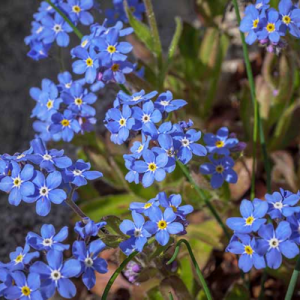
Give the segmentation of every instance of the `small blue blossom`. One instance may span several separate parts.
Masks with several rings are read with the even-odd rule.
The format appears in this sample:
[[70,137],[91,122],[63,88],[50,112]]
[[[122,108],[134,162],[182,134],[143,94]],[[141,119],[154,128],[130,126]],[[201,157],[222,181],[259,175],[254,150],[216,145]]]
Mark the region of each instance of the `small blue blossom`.
[[287,217],[287,221],[289,222],[292,232],[291,237],[290,235],[290,240],[294,242],[299,245],[300,245],[300,213],[297,213],[289,217]]
[[13,280],[13,279],[9,270],[1,266],[0,269],[0,296],[2,297],[7,289],[12,286]]
[[119,98],[121,103],[124,104],[131,105],[135,105],[141,102],[146,102],[150,100],[157,95],[157,91],[154,91],[150,93],[147,94],[146,95],[144,90],[139,91],[141,92],[137,92],[131,95],[132,96],[128,95],[122,91],[121,90],[118,94],[118,98]]
[[237,233],[245,233],[256,232],[267,220],[262,218],[266,215],[268,209],[268,205],[266,201],[263,201],[255,198],[252,202],[247,200],[243,200],[240,207],[240,212],[243,217],[234,217],[227,219],[226,223],[229,228],[233,230]]
[[60,243],[67,239],[68,235],[68,227],[63,227],[56,235],[54,226],[51,224],[44,224],[41,228],[41,236],[33,232],[28,233],[26,238],[26,242],[33,248],[40,251],[48,251],[52,249],[54,249],[60,251],[68,250],[70,246],[65,244]]
[[133,70],[133,66],[130,62],[126,61],[114,61],[104,66],[107,68],[103,73],[102,78],[103,81],[107,82],[112,81],[120,84],[124,84],[126,81],[125,74],[130,74]]
[[134,158],[138,159],[143,155],[144,151],[148,149],[149,145],[149,143],[151,139],[149,136],[147,137],[144,135],[142,135],[142,142],[138,141],[134,141],[133,144],[133,145],[130,149]]
[[257,10],[262,11],[268,8],[269,8],[268,2],[269,4],[270,0],[256,0],[255,7]]
[[205,163],[200,166],[200,173],[201,173],[205,175],[212,175],[210,183],[212,187],[212,188],[216,189],[221,187],[225,181],[233,184],[237,182],[238,178],[237,173],[232,169],[234,165],[234,160],[230,157],[225,157],[218,159],[214,159],[212,155],[210,155],[209,158],[211,162],[212,163]]
[[126,155],[126,153],[123,157],[125,162],[125,167],[130,171],[126,174],[125,179],[126,180],[130,183],[135,182],[135,184],[138,184],[140,181],[140,177],[141,177],[139,173],[133,169],[134,161],[135,163],[136,159],[135,156],[131,155]]
[[149,212],[149,217],[151,221],[146,222],[144,227],[149,233],[154,234],[157,241],[160,245],[165,246],[168,242],[171,234],[178,234],[184,230],[184,228],[182,224],[178,222],[175,222],[176,216],[172,208],[168,208],[163,212],[158,208],[154,208]]
[[125,234],[129,236],[130,236],[130,238],[120,243],[119,247],[126,255],[130,255],[133,251],[138,250],[136,251],[142,252],[143,248],[151,234],[145,230],[144,226],[145,222],[144,217],[135,211],[133,211],[132,214],[133,222],[130,220],[124,220],[120,225],[120,230]]
[[169,113],[171,112],[179,109],[186,105],[187,103],[186,101],[181,99],[177,99],[173,100],[173,96],[171,92],[169,91],[166,92],[161,94],[160,94],[154,104],[155,108],[159,109],[162,113],[166,112]]
[[37,61],[48,57],[48,53],[52,45],[53,44],[45,44],[41,42],[35,41],[30,44],[31,49],[30,50],[27,54],[27,56]]
[[294,5],[291,0],[281,0],[279,4],[279,11],[280,15],[283,25],[285,32],[288,28],[290,33],[294,36],[298,38],[300,38],[300,32],[299,28],[300,18],[300,9],[295,9]]
[[92,242],[87,246],[84,241],[76,241],[73,243],[72,252],[74,257],[80,262],[81,266],[81,272],[83,273],[82,278],[84,284],[89,290],[94,287],[96,283],[96,279],[95,272],[102,274],[108,273],[108,265],[106,261],[102,258],[98,257],[100,252],[106,247],[104,243],[99,239]]
[[85,239],[92,236],[97,236],[99,231],[102,227],[106,225],[106,222],[102,222],[96,223],[92,220],[88,218],[86,218],[82,221],[76,222],[74,229],[75,232],[83,239]]
[[138,213],[141,213],[148,217],[150,213],[154,207],[158,207],[160,203],[159,204],[158,198],[158,194],[156,198],[151,199],[145,203],[139,202],[132,202],[130,205],[130,210],[135,211]]

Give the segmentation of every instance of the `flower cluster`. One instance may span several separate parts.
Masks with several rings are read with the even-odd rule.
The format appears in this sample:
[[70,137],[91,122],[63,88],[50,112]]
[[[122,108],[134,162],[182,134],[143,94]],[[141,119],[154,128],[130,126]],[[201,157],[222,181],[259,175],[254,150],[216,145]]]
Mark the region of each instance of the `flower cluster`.
[[[19,247],[10,254],[10,262],[0,264],[0,279],[1,283],[0,296],[4,296],[7,299],[34,299],[32,300],[47,299],[53,297],[56,291],[64,298],[73,298],[76,294],[76,288],[74,283],[69,279],[82,276],[82,281],[89,290],[95,285],[96,281],[95,271],[102,274],[107,272],[107,263],[104,259],[99,257],[99,253],[107,246],[99,239],[93,241],[89,243],[80,236],[72,245],[72,258],[67,258],[64,262],[64,251],[70,249],[70,245],[63,243],[68,238],[68,228],[64,227],[57,234],[53,225],[49,224],[44,224],[41,229],[41,235],[31,232],[27,234],[25,248]],[[85,220],[87,227],[95,227],[99,230],[105,224],[95,224],[90,220]],[[38,251],[30,252],[31,248]],[[43,262],[44,257],[48,263]]]
[[[126,255],[130,255],[134,251],[142,252],[143,248],[150,237],[154,235],[156,240],[160,245],[164,246],[169,242],[170,236],[175,234],[180,235],[185,234],[185,228],[188,224],[186,218],[187,215],[193,211],[193,207],[190,205],[181,205],[182,200],[180,194],[172,194],[169,198],[165,192],[161,192],[154,198],[145,203],[137,202],[131,203],[130,208],[132,212],[132,217],[133,221],[129,220],[125,220],[119,225],[122,232],[130,237],[130,238],[120,243],[119,247]],[[145,221],[144,215],[149,220]]]
[[[124,8],[124,1],[122,0],[113,0],[113,2],[114,8],[105,10],[105,14],[108,20],[109,24],[114,25],[117,21],[121,21],[125,23],[128,23],[128,19]],[[130,10],[136,19],[141,20],[144,12],[145,12],[145,8],[144,3],[139,0],[128,0],[128,5]]]
[[236,172],[232,169],[234,165],[234,160],[230,156],[231,152],[241,151],[245,147],[244,143],[240,143],[234,134],[229,135],[228,128],[223,127],[218,130],[216,135],[210,133],[204,134],[204,141],[206,145],[207,150],[210,154],[208,157],[211,163],[205,163],[200,166],[200,173],[207,175],[211,175],[211,184],[212,188],[216,189],[222,186],[225,181],[231,183],[236,183],[238,178]]
[[[275,192],[271,195],[267,193],[265,197],[266,201],[255,199],[253,201],[243,200],[240,207],[241,217],[235,217],[227,219],[227,225],[235,232],[227,248],[228,252],[241,255],[239,261],[239,266],[244,272],[248,272],[253,266],[257,269],[261,269],[267,266],[273,269],[279,268],[282,263],[282,255],[290,259],[299,254],[300,236],[299,227],[300,229],[300,207],[295,205],[300,201],[300,193],[294,194],[286,190],[280,189],[280,192]],[[270,216],[267,223],[266,215]]]
[[101,177],[102,173],[95,171],[90,171],[90,164],[79,160],[73,164],[71,159],[64,155],[64,150],[59,151],[55,149],[48,150],[41,139],[34,139],[31,143],[31,148],[23,153],[17,153],[13,156],[6,154],[2,155],[0,161],[0,190],[9,194],[8,200],[11,205],[18,206],[22,200],[27,203],[36,203],[36,211],[38,215],[43,216],[48,215],[51,209],[51,204],[62,204],[67,198],[67,192],[75,190],[76,188],[87,184],[87,180],[92,180]]
[[242,21],[240,27],[240,31],[248,33],[245,41],[249,44],[253,44],[257,39],[260,44],[266,46],[269,52],[277,52],[286,45],[282,38],[288,31],[293,37],[300,38],[300,8],[290,0],[281,0],[279,4],[279,12],[273,8],[270,8],[268,4],[270,0],[257,0],[255,5],[249,5],[245,11],[245,16]]
[[[35,60],[39,60],[48,57],[48,52],[55,41],[59,47],[66,47],[69,45],[70,39],[68,34],[74,30],[72,28],[64,19],[50,4],[45,1],[42,1],[37,13],[34,14],[34,20],[32,23],[31,35],[25,38],[25,43],[31,47],[28,56]],[[95,21],[90,11],[95,5],[94,0],[51,0],[51,2],[65,14],[75,26],[79,23],[86,25],[90,25]]]

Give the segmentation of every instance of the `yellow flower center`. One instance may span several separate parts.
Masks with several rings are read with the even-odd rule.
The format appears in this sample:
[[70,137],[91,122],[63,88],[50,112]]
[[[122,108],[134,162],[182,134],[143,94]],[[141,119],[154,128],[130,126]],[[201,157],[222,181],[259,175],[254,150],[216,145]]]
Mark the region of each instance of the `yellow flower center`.
[[152,203],[146,203],[144,206],[145,209],[147,209],[151,207],[152,205]]
[[107,51],[112,54],[115,52],[116,52],[116,50],[115,46],[113,46],[111,45],[107,47]]
[[275,24],[273,23],[268,23],[266,27],[266,30],[270,33],[274,32],[275,30]]
[[246,221],[246,225],[250,225],[249,226],[253,224],[254,220],[255,220],[253,216],[251,216],[247,218]]
[[244,247],[245,253],[249,255],[252,255],[254,251],[250,245],[248,245]]
[[111,68],[111,69],[113,72],[117,72],[119,69],[119,64],[113,64]]
[[81,43],[81,47],[83,47],[83,48],[87,45],[88,41],[89,40],[85,40]]
[[17,178],[15,178],[13,182],[15,187],[19,187],[21,184],[21,180],[18,176]]
[[167,225],[166,221],[162,220],[157,223],[159,229],[163,230],[164,229],[168,226]]
[[17,256],[15,260],[16,263],[21,263],[23,260],[24,256],[21,254]]
[[72,8],[72,9],[74,13],[78,13],[82,10],[81,9],[78,5],[74,5]]
[[89,67],[93,66],[93,60],[90,58],[89,57],[86,61],[87,66]]
[[144,146],[141,144],[137,150],[138,154],[139,153],[143,150]]
[[121,118],[119,121],[120,126],[125,126],[126,124],[126,119],[125,118]]
[[216,171],[216,172],[220,174],[224,172],[224,167],[222,165],[218,165],[218,167],[217,165],[215,169]]
[[80,106],[81,104],[82,106],[83,100],[80,98],[76,98],[74,101],[76,105]]
[[254,29],[257,28],[259,21],[259,19],[255,19],[257,20],[253,20],[253,27]]
[[25,296],[29,296],[31,293],[31,291],[29,287],[27,286],[23,286],[21,289],[22,294]]
[[217,148],[221,148],[224,147],[225,144],[224,141],[220,141],[220,140],[216,142],[215,145]]
[[66,119],[63,119],[61,122],[62,126],[65,127],[69,126],[70,125],[70,121]]
[[177,208],[173,205],[170,205],[170,206],[172,209],[175,214],[177,212]]
[[149,164],[148,165],[148,170],[154,172],[157,168],[156,164],[155,163],[151,163]]
[[48,100],[47,104],[46,105],[48,109],[51,109],[53,106],[53,100]]
[[290,17],[286,15],[287,16],[283,16],[282,20],[286,25],[290,24],[291,20],[291,18]]

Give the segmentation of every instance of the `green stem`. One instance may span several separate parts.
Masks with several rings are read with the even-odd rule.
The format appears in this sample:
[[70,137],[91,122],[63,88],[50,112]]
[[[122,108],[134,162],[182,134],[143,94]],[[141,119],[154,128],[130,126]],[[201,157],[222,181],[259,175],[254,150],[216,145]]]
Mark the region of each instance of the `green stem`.
[[185,165],[178,161],[177,163],[182,170],[185,175],[189,181],[193,186],[200,197],[205,203],[217,221],[222,228],[227,238],[230,239],[230,235],[226,227],[218,213],[210,202],[209,200],[201,189],[199,188],[190,174],[190,173]]
[[118,85],[122,91],[126,93],[127,95],[131,95],[131,94],[127,88],[122,84],[118,84]]
[[299,274],[300,270],[300,255],[299,255],[297,260],[296,265],[291,278],[290,281],[289,285],[285,298],[285,300],[291,300],[293,296]]
[[61,14],[61,16],[72,28],[74,32],[78,37],[81,40],[83,36],[83,35],[77,28],[69,19],[60,9],[49,0],[45,0],[60,16]]
[[177,257],[179,253],[180,247],[180,246],[183,242],[187,248],[192,261],[201,284],[206,295],[207,299],[212,300],[212,298],[211,294],[204,277],[201,271],[193,253],[190,245],[187,240],[183,239],[182,239],[178,241],[176,245],[175,251],[172,257],[167,263],[167,264],[171,264]]

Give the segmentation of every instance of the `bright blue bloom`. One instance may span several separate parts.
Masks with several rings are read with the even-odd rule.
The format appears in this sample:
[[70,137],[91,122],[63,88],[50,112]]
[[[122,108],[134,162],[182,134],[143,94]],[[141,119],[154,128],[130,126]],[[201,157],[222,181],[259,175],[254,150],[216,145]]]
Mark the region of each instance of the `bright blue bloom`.
[[168,197],[167,196],[165,192],[160,192],[158,195],[159,202],[162,207],[167,208],[169,207],[173,209],[173,211],[177,217],[182,218],[180,219],[185,219],[188,214],[192,213],[194,209],[193,208],[191,205],[184,205],[180,206],[181,202],[182,202],[182,198],[180,194],[173,194]]
[[25,37],[24,41],[26,45],[31,45],[35,43],[40,41],[42,37],[42,33],[44,29],[44,27],[40,22],[34,21],[31,24],[31,35],[26,37]]
[[144,90],[140,90],[142,91],[135,93],[130,96],[131,95],[128,95],[122,91],[121,90],[118,94],[118,98],[119,98],[121,103],[124,104],[131,105],[135,105],[141,102],[146,102],[148,101],[157,95],[157,91],[154,91],[150,93],[147,94],[146,95]]
[[42,79],[42,89],[34,87],[30,89],[30,95],[37,103],[35,107],[32,112],[31,117],[36,117],[41,120],[45,121],[55,113],[57,112],[60,106],[62,99],[58,97],[59,95],[57,87],[51,80],[47,79]]
[[37,138],[41,138],[44,142],[47,142],[51,140],[55,141],[59,141],[61,138],[61,133],[53,134],[49,130],[52,123],[51,121],[41,122],[43,121],[34,121],[33,126],[34,131],[37,133],[36,136]]
[[253,264],[256,269],[261,269],[266,267],[266,265],[264,257],[260,255],[256,252],[256,242],[255,238],[250,239],[252,238],[248,235],[246,234],[237,234],[236,236],[241,240],[239,241],[232,240],[228,246],[227,245],[226,251],[236,254],[241,255],[238,262],[239,266],[239,268],[243,270],[245,273],[250,271],[253,266]]
[[300,245],[300,213],[297,213],[289,217],[287,217],[287,221],[289,222],[292,232],[290,239],[292,241],[299,245]]
[[184,128],[184,130],[189,128],[193,126],[194,124],[194,123],[190,118],[188,122],[184,121],[182,121],[178,122],[178,123],[183,130]]
[[245,33],[249,33],[248,34],[246,38],[246,42],[251,45],[252,44],[257,40],[257,31],[261,29],[260,22],[260,15],[258,9],[253,5],[249,5],[246,10],[245,12],[245,16],[242,20],[240,26],[240,30]]
[[212,155],[210,155],[209,158],[211,162],[212,163],[205,163],[200,166],[200,173],[204,174],[205,175],[212,174],[211,180],[210,183],[212,187],[212,188],[216,189],[221,187],[225,181],[233,184],[237,182],[238,178],[237,173],[232,169],[234,165],[234,160],[230,157],[225,157],[218,159],[214,159]]
[[94,130],[95,125],[97,121],[97,119],[93,117],[81,117],[81,115],[78,119],[78,121],[81,127],[81,131],[80,131],[83,135],[86,132],[90,132]]
[[96,223],[92,220],[88,218],[85,218],[84,221],[82,221],[76,222],[74,229],[75,232],[83,239],[85,239],[92,236],[97,236],[99,231],[102,227],[106,225],[106,222],[102,222]]
[[299,28],[300,18],[300,9],[295,9],[294,5],[291,0],[281,0],[279,4],[279,11],[280,15],[283,25],[285,32],[288,28],[290,33],[294,36],[298,38],[300,38],[300,32]]
[[62,174],[58,171],[51,172],[46,179],[42,172],[36,170],[36,174],[32,180],[36,187],[36,191],[34,195],[30,197],[27,197],[24,201],[31,203],[36,201],[36,211],[38,215],[43,216],[48,215],[51,209],[51,202],[55,204],[61,204],[67,197],[67,196],[64,190],[58,188],[62,182]]
[[4,294],[6,299],[10,299],[13,300],[17,299],[24,300],[43,300],[43,298],[39,289],[41,284],[40,278],[38,274],[36,273],[29,273],[27,279],[23,272],[18,271],[11,274],[11,275],[14,281],[14,285],[7,289]]
[[204,142],[205,142],[207,146],[206,147],[209,153],[216,153],[220,155],[224,155],[226,156],[230,155],[230,150],[238,144],[238,139],[228,137],[229,133],[228,128],[224,127],[223,127],[218,130],[216,135],[209,133],[204,135]]
[[135,163],[136,159],[135,156],[131,155],[126,155],[126,153],[123,157],[125,162],[125,167],[130,171],[126,174],[125,179],[130,183],[135,182],[135,184],[138,184],[140,181],[140,177],[141,177],[139,173],[133,169],[134,161]]
[[[45,17],[49,15],[53,15],[55,12],[54,8],[48,3],[44,1],[42,2],[41,3],[37,13],[34,14],[34,19],[38,21],[40,21]],[[57,5],[61,0],[51,0],[52,3]]]
[[281,36],[284,35],[284,31],[282,27],[282,22],[279,17],[279,14],[276,10],[272,9],[268,10],[270,11],[266,11],[266,17],[261,20],[261,25],[262,29],[258,31],[257,35],[260,40],[263,40],[269,38],[270,41],[275,44],[279,42]]
[[89,51],[81,47],[76,47],[72,53],[74,58],[75,57],[81,59],[76,61],[72,64],[73,73],[78,74],[84,74],[85,72],[85,79],[87,83],[92,84],[96,80],[97,74],[97,70],[99,67],[99,59],[98,61],[99,54],[96,53],[92,47]]
[[138,159],[143,155],[144,151],[148,149],[149,145],[149,143],[151,139],[149,136],[147,138],[146,136],[142,134],[142,142],[138,141],[135,141],[134,140],[133,145],[130,149],[133,154],[134,158]]
[[72,76],[70,72],[65,71],[65,72],[58,74],[58,80],[60,84],[57,86],[59,87],[61,91],[69,91],[73,83]]
[[165,246],[168,242],[171,234],[178,234],[184,230],[184,228],[182,224],[178,222],[174,222],[176,218],[176,216],[172,208],[168,208],[163,212],[158,208],[154,208],[149,212],[149,217],[151,221],[146,222],[144,227],[149,233],[154,234],[157,241],[160,245]]
[[81,264],[75,259],[70,259],[64,262],[63,261],[63,252],[55,250],[50,250],[47,254],[46,258],[47,258],[48,265],[41,261],[35,262],[30,268],[30,272],[38,273],[41,277],[43,291],[48,299],[54,296],[56,289],[61,296],[68,299],[73,298],[76,294],[76,288],[72,281],[69,278],[75,277],[79,275],[81,271]]
[[130,205],[130,210],[135,211],[138,213],[141,213],[148,217],[150,213],[154,207],[159,207],[158,194],[155,198],[151,199],[145,203],[139,202],[132,202]]
[[119,247],[126,255],[130,255],[133,251],[138,250],[136,251],[142,252],[143,248],[151,234],[146,230],[145,231],[144,224],[145,222],[144,217],[135,211],[133,211],[132,214],[133,222],[130,220],[124,220],[120,225],[120,230],[125,234],[129,236],[130,236],[130,238],[120,243]]
[[60,243],[67,239],[68,235],[68,227],[63,227],[56,235],[54,226],[50,224],[44,224],[41,228],[41,236],[33,232],[28,233],[26,238],[26,242],[33,248],[40,251],[48,251],[52,249],[54,249],[60,251],[68,250],[69,249],[69,245],[64,244]]
[[262,219],[266,214],[268,209],[268,205],[266,201],[263,201],[255,198],[252,202],[247,200],[243,200],[240,207],[240,211],[242,218],[238,217],[234,217],[227,219],[226,223],[229,228],[233,230],[237,233],[245,233],[256,232],[266,221],[266,219]]
[[27,56],[37,61],[41,59],[44,59],[48,57],[48,53],[52,45],[53,44],[45,44],[41,42],[35,41],[30,44],[31,49],[30,50],[27,54]]
[[157,134],[157,129],[155,125],[155,123],[156,123],[160,122],[162,118],[162,114],[159,110],[154,108],[154,105],[152,101],[147,101],[149,102],[144,103],[142,107],[143,108],[137,107],[133,107],[133,117],[134,117],[136,121],[134,127],[133,125],[133,130],[142,130],[144,134],[152,136]]
[[270,0],[257,0],[255,5],[256,6],[254,7],[260,11],[262,11],[268,8],[269,8],[268,2],[269,4]]
[[102,258],[98,257],[100,252],[107,246],[99,239],[90,243],[87,247],[84,241],[76,241],[73,243],[72,252],[74,257],[80,262],[81,266],[81,272],[83,273],[82,278],[84,284],[89,290],[94,287],[96,283],[96,279],[95,272],[103,274],[108,272],[107,266],[108,266],[107,262]]
[[63,114],[59,113],[54,113],[56,114],[52,115],[51,119],[53,123],[54,124],[50,125],[49,131],[53,134],[61,133],[61,135],[62,139],[66,142],[70,142],[73,138],[74,136],[74,132],[77,133],[81,130],[81,128],[78,122],[75,118],[75,116],[73,112],[67,109],[65,110],[64,110]]
[[169,113],[171,112],[179,109],[186,105],[188,103],[184,100],[180,99],[173,100],[173,96],[171,92],[169,91],[160,94],[154,104],[155,108],[159,109],[162,113],[165,112]]
[[123,143],[128,139],[130,131],[135,123],[134,117],[133,119],[132,116],[132,112],[131,108],[127,105],[123,105],[122,112],[118,109],[117,108],[113,108],[108,111],[108,115],[111,120],[111,121],[106,124],[107,129],[112,133],[114,134],[118,134],[119,140],[118,138],[119,144]]
[[58,46],[62,47],[66,47],[69,45],[69,41],[70,41],[68,33],[73,31],[73,30],[64,20],[58,13],[55,13],[54,18],[48,15],[44,17],[41,21],[42,25],[45,27],[42,33],[43,43],[48,44],[52,43],[56,40]]
[[35,154],[28,155],[28,160],[38,165],[43,169],[44,169],[48,172],[52,172],[55,171],[55,167],[62,169],[64,169],[72,165],[72,160],[66,156],[63,156],[64,152],[64,150],[60,150],[60,151],[53,149],[48,151],[46,147],[46,146],[41,139],[35,139],[31,141],[31,146],[33,147],[34,153]]
[[110,63],[112,61],[124,61],[128,58],[125,54],[129,53],[132,49],[132,45],[130,43],[126,42],[118,42],[119,34],[119,30],[115,29],[117,28],[112,28],[108,33],[97,38],[93,40],[94,45],[95,45],[97,50],[100,51],[99,58],[101,61],[101,65],[105,65]]
[[102,76],[102,80],[106,82],[112,81],[116,82],[120,84],[124,84],[126,81],[125,75],[123,74],[128,74],[132,72],[133,70],[133,64],[127,61],[113,61],[115,62],[111,62],[104,67],[108,68],[104,71]]
[[71,21],[75,23],[75,25],[79,22],[84,25],[91,25],[94,21],[94,19],[92,15],[88,10],[92,9],[94,5],[94,0],[68,0],[67,3],[62,5],[62,8],[66,11],[69,16],[71,20]]
[[265,198],[269,204],[269,208],[268,213],[272,219],[281,218],[283,218],[283,216],[288,217],[294,214],[295,213],[299,213],[300,211],[300,207],[292,207],[295,205],[299,202],[300,198],[299,194],[294,194],[288,191],[284,191],[282,188],[280,192],[274,192],[272,195],[268,194],[265,195]]
[[11,163],[12,165],[11,176],[7,176],[2,179],[0,183],[0,190],[9,193],[9,202],[11,205],[18,206],[23,198],[24,199],[34,193],[34,186],[32,182],[30,182],[34,174],[34,169],[32,165],[26,164],[22,170],[21,169],[19,164],[13,161]]
[[86,163],[82,160],[80,159],[76,161],[76,163],[69,167],[70,168],[65,169],[64,178],[65,181],[74,184],[74,185],[79,187],[87,184],[87,180],[93,180],[102,177],[103,175],[101,172],[97,171],[89,171],[91,167],[90,163]]
[[146,150],[143,155],[143,157],[144,161],[141,160],[134,162],[133,169],[139,173],[140,173],[144,174],[142,179],[142,183],[144,187],[148,187],[152,185],[154,181],[155,180],[160,182],[161,181],[165,178],[166,174],[165,168],[168,162],[168,157],[165,153],[157,155],[153,152],[150,150]]
[[7,266],[11,271],[20,270],[24,270],[24,266],[29,264],[34,258],[38,258],[40,256],[39,252],[29,252],[30,250],[30,248],[28,244],[25,244],[24,249],[21,247],[17,247],[15,252],[11,252],[9,256],[11,261],[11,262],[8,263]]
[[0,267],[0,296],[2,297],[4,293],[7,289],[8,288],[12,286],[13,279],[12,278],[9,270],[4,268],[5,267]]
[[257,244],[258,252],[263,255],[266,254],[266,259],[268,267],[275,269],[279,268],[282,262],[282,255],[288,258],[293,258],[299,254],[299,249],[297,245],[293,242],[289,240],[292,233],[292,231],[289,223],[285,221],[280,222],[275,231],[272,224],[262,225],[259,230],[258,234],[262,239],[257,240]]
[[31,146],[29,149],[24,151],[25,152],[19,153],[18,152],[13,155],[5,154],[2,155],[2,159],[6,160],[7,161],[23,162],[27,162],[28,158],[33,151],[33,149]]
[[68,108],[76,113],[80,113],[82,117],[86,117],[95,116],[96,112],[96,110],[92,107],[89,105],[95,103],[97,99],[97,96],[93,93],[88,93],[84,90],[83,86],[78,83],[74,83],[71,88],[69,92],[63,92],[62,94],[62,98],[64,101],[64,103],[68,105]]
[[183,131],[172,134],[173,139],[174,141],[174,145],[176,149],[180,149],[178,151],[177,157],[183,164],[187,164],[191,159],[193,154],[199,156],[204,156],[208,153],[205,147],[201,145],[196,143],[201,137],[201,133],[199,130],[198,133],[195,129],[191,129],[184,133]]

